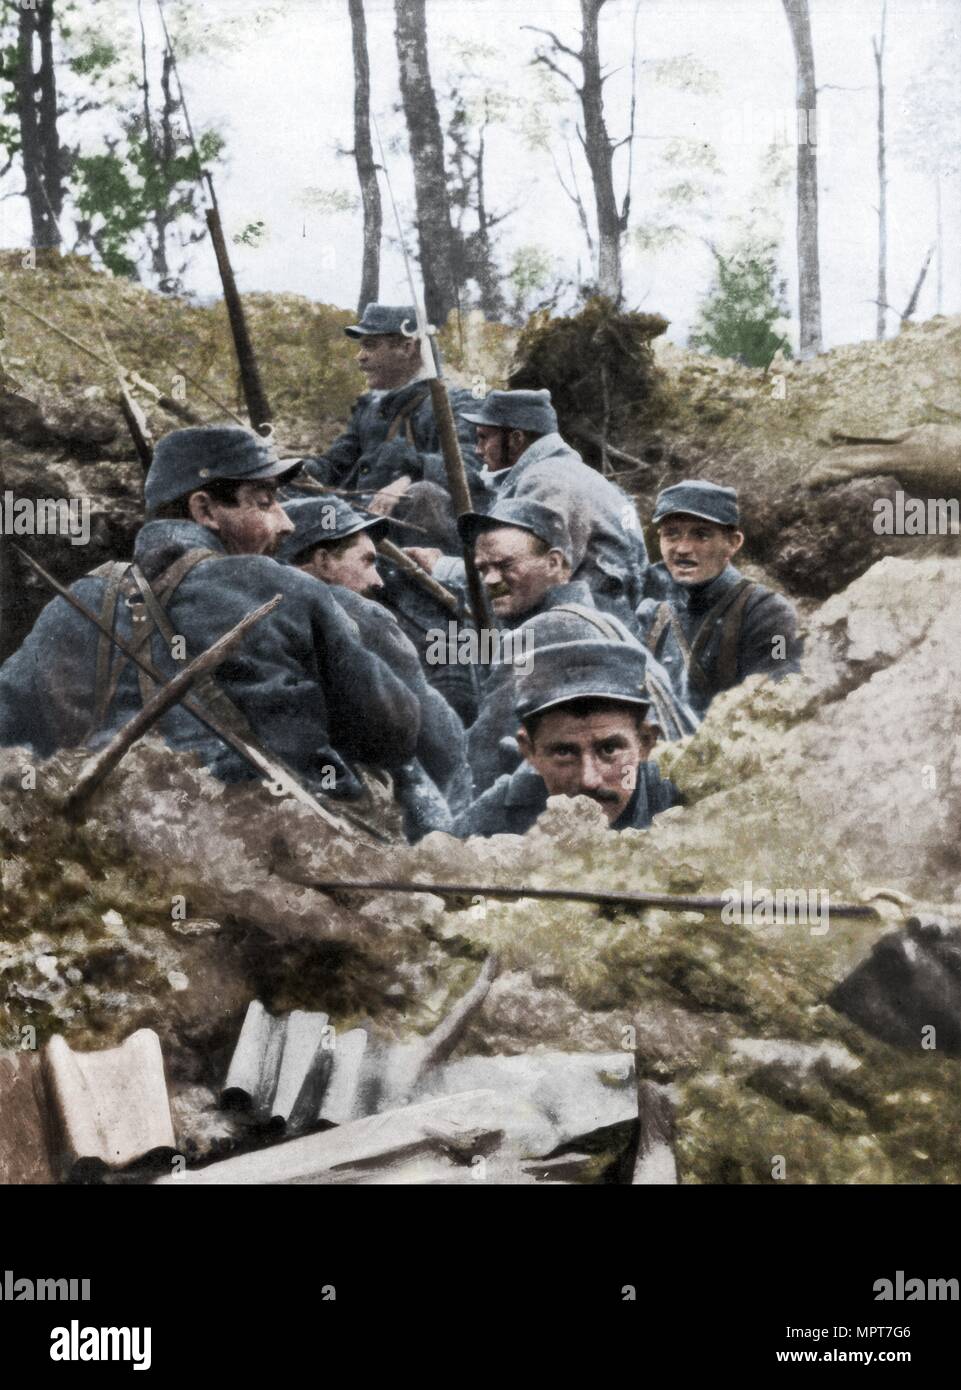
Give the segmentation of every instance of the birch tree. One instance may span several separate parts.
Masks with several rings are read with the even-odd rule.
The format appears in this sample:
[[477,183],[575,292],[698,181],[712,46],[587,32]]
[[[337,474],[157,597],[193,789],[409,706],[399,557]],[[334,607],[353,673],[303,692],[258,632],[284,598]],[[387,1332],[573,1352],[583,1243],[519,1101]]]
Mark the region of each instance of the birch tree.
[[801,357],[809,357],[821,351],[822,343],[820,278],[818,235],[818,181],[816,135],[817,92],[808,0],[782,0],[790,31],[796,62],[797,160],[796,171],[799,332]]

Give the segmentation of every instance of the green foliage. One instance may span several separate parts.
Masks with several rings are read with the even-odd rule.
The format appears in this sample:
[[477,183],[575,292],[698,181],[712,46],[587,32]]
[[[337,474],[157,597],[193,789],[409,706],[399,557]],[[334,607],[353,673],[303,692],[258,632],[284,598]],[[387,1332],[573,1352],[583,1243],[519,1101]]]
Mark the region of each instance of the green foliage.
[[775,244],[771,242],[754,243],[746,242],[726,256],[714,250],[716,266],[714,281],[701,307],[699,320],[689,339],[689,346],[718,356],[734,358],[748,366],[767,368],[779,347],[790,356],[790,348],[783,336],[774,331],[775,322],[790,315],[785,299],[786,281],[778,276]]

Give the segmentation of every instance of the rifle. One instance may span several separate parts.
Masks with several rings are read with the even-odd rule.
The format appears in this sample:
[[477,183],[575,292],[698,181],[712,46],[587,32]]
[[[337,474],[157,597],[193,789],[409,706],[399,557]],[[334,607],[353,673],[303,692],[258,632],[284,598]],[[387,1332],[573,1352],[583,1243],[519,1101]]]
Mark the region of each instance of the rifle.
[[[417,293],[409,255],[397,205],[394,196],[379,128],[374,120],[383,171],[392,207],[412,302],[415,308],[416,324],[412,329],[405,323],[401,329],[405,336],[418,338],[421,346],[422,379],[427,381],[447,477],[448,488],[457,519],[473,510],[467,477],[449,396],[444,380],[442,360],[437,341],[436,328],[428,323],[422,297]],[[462,536],[462,549],[470,604],[476,627],[489,629],[495,626],[486,589],[480,578],[470,542]]]
[[272,413],[261,378],[240,295],[237,286],[224,233],[212,177],[203,167],[181,81],[174,48],[167,25],[161,0],[156,0],[167,51],[176,80],[181,105],[202,188],[205,183],[211,204],[204,212],[215,253],[241,378],[241,383],[251,427],[260,434],[269,434]]

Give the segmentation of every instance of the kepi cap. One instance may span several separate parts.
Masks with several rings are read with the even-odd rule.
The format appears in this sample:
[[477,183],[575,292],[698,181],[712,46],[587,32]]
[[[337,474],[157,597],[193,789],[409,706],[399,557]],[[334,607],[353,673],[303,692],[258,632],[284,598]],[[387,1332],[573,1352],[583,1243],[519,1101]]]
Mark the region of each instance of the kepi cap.
[[568,562],[572,562],[573,550],[569,530],[562,516],[552,508],[538,501],[516,498],[499,500],[487,513],[468,512],[458,518],[458,528],[463,540],[473,545],[480,533],[503,527],[512,527],[530,532],[552,548],[560,551]]
[[379,335],[398,335],[404,333],[406,327],[406,336],[413,336],[416,332],[417,316],[414,306],[393,306],[377,303],[369,303],[365,307],[359,323],[344,328],[344,333],[351,338]]
[[657,496],[652,520],[655,524],[669,516],[681,514],[695,516],[723,526],[739,526],[739,513],[737,493],[734,488],[719,485],[703,480],[684,480],[661,491]]
[[172,431],[158,442],[145,482],[146,512],[151,513],[217,480],[245,481],[249,482],[271,480],[286,481],[300,470],[301,460],[280,459],[272,442],[239,426],[205,426]]
[[368,532],[375,543],[387,535],[390,525],[389,519],[382,517],[368,517],[358,512],[342,499],[336,496],[295,499],[284,504],[284,510],[295,526],[294,532],[284,537],[278,549],[276,558],[285,563],[293,563],[298,556],[322,542],[340,540],[357,533]]
[[575,641],[555,644],[536,649],[526,667],[518,667],[515,676],[515,711],[520,720],[575,700],[593,698],[647,707],[650,701],[645,689],[646,661],[644,651],[636,644],[605,641]]
[[558,427],[557,416],[552,404],[550,391],[546,388],[539,390],[492,390],[485,399],[479,410],[471,414],[463,414],[462,418],[471,424],[523,430],[530,433],[547,434],[555,432]]

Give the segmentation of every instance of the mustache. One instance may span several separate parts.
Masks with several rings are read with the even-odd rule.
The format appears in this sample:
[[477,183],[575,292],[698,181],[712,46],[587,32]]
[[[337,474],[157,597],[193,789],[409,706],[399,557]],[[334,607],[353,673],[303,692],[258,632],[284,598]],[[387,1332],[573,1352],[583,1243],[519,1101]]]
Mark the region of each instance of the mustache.
[[602,789],[595,791],[583,791],[579,794],[584,795],[600,803],[615,803],[619,800],[617,792]]

